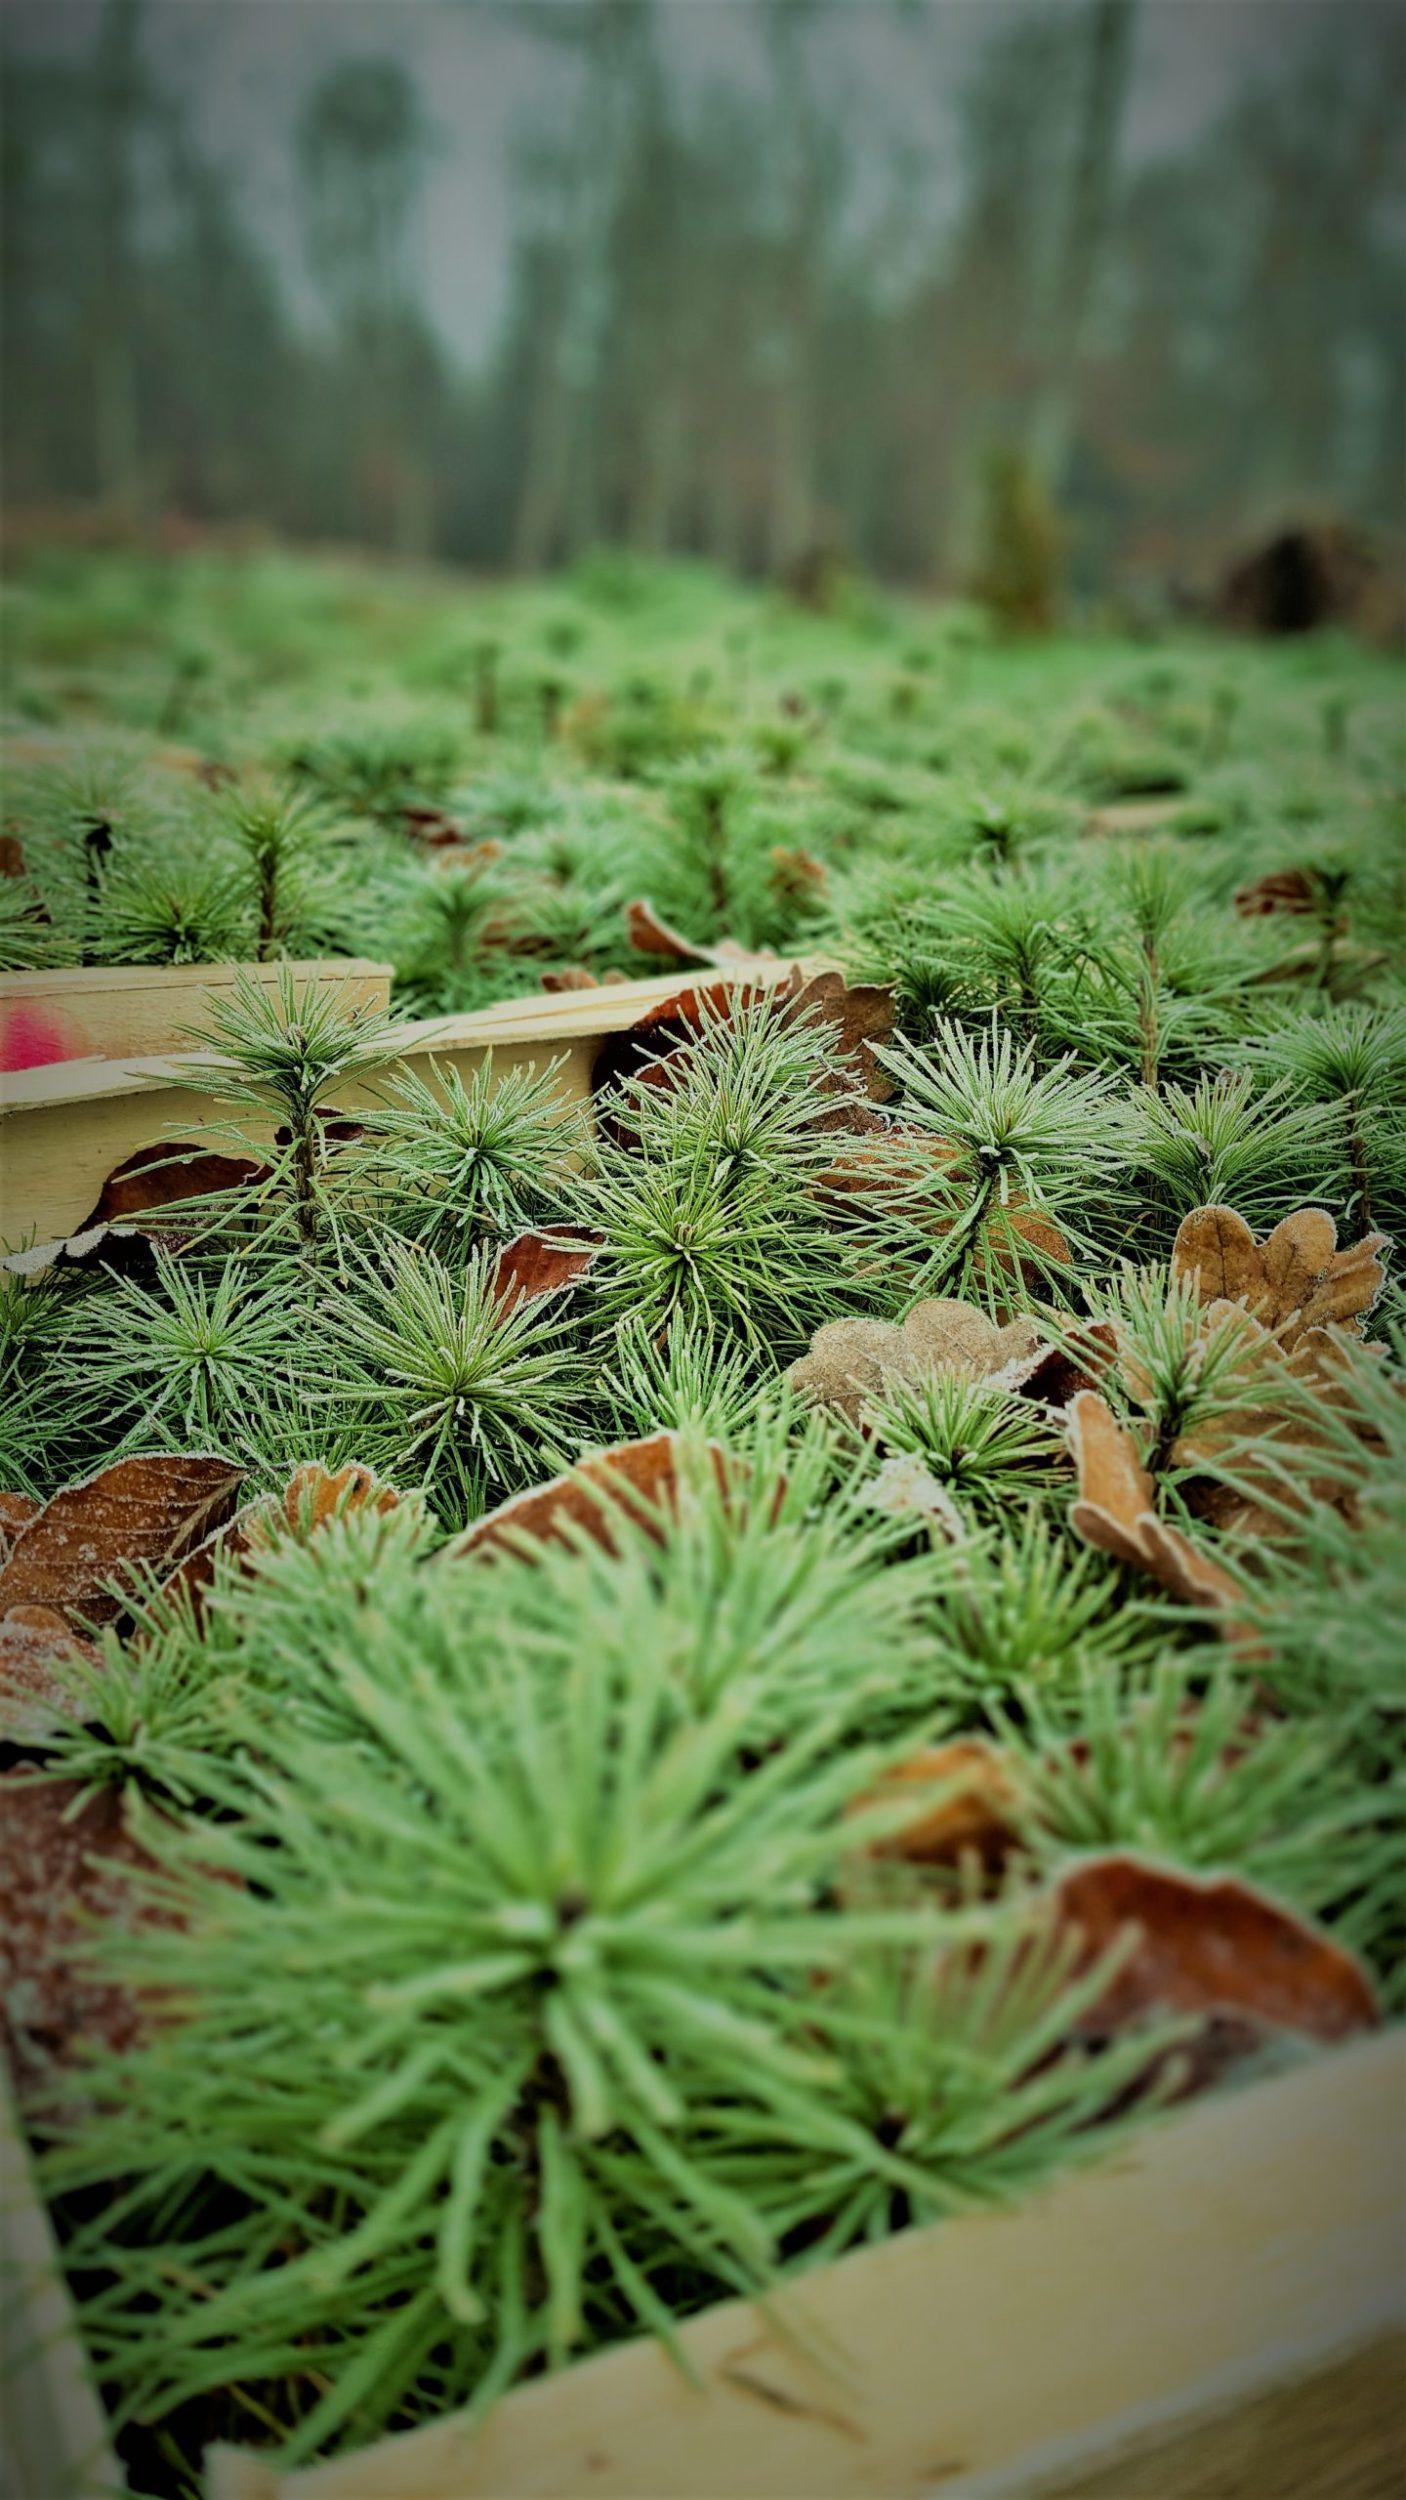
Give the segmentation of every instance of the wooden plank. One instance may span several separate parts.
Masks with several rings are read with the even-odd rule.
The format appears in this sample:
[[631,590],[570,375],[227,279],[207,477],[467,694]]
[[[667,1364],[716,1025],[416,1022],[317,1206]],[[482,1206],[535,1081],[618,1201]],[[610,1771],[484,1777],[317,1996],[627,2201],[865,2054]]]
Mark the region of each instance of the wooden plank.
[[272,991],[285,969],[301,987],[342,993],[348,1004],[385,1009],[389,1003],[391,966],[362,958],[328,958],[278,964],[85,967],[0,974],[0,1039],[16,1017],[39,1018],[62,1045],[63,1061],[84,1057],[129,1058],[181,1049],[192,1027],[202,1022],[214,1005],[230,997],[239,974]]
[[[66,1237],[85,1221],[108,1174],[130,1154],[163,1140],[189,1141],[204,1124],[231,1116],[200,1085],[201,1068],[213,1064],[210,1054],[190,1053],[70,1060],[0,1076],[0,1242],[9,1247]],[[686,982],[688,975],[673,974],[586,991],[505,1001],[468,1015],[408,1022],[397,1034],[397,1057],[402,1064],[434,1060],[469,1077],[489,1054],[500,1077],[516,1067],[557,1065],[563,1102],[588,1102],[594,1057],[602,1039],[627,1029]],[[366,1085],[349,1084],[338,1097],[340,1107],[352,1111],[384,1082],[383,1074]],[[747,965],[748,981],[780,980],[791,967],[779,962],[772,968]],[[708,978],[737,979],[744,974],[723,972]],[[248,1126],[252,1141],[261,1142],[257,1125]]]
[[1175,2437],[1122,2453],[1115,2464],[1044,2489],[1043,2500],[1232,2500],[1379,2500],[1399,2500],[1406,2487],[1406,2335],[1396,2334],[1304,2381],[1251,2401]]
[[785,2307],[797,2335],[747,2302],[726,2302],[691,2323],[682,2338],[702,2387],[693,2388],[655,2343],[634,2343],[517,2390],[476,2430],[462,2413],[350,2456],[288,2473],[256,2453],[212,2449],[206,2474],[209,2500],[743,2500],[994,2500],[1123,2443],[1148,2427],[1203,2413],[1295,2376],[1310,2362],[1370,2340],[1406,2313],[1406,2039],[1400,2031],[1305,2063],[1276,2078],[1206,2099],[1009,2212],[974,2214],[858,2252],[798,2282]]
[[0,2329],[0,2489],[12,2500],[105,2500],[128,2489],[111,2451],[106,2424],[68,2298],[47,2213],[35,2187],[24,2142],[0,2057]]

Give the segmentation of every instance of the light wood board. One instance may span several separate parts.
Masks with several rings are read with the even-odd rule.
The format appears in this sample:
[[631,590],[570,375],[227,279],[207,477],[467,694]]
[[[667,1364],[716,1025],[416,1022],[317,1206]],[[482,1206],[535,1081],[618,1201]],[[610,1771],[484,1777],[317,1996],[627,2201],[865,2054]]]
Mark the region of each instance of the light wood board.
[[1220,2409],[1406,2319],[1406,2036],[1396,2033],[1315,2059],[1284,2075],[1204,2100],[1008,2213],[977,2213],[855,2253],[799,2282],[789,2295],[795,2322],[831,2356],[822,2367],[752,2305],[729,2301],[691,2323],[683,2340],[701,2385],[693,2388],[656,2344],[633,2343],[514,2392],[477,2429],[461,2414],[341,2459],[285,2474],[269,2458],[227,2449],[211,2452],[209,2500],[920,2500],[983,2500],[1026,2492],[1160,2426]]

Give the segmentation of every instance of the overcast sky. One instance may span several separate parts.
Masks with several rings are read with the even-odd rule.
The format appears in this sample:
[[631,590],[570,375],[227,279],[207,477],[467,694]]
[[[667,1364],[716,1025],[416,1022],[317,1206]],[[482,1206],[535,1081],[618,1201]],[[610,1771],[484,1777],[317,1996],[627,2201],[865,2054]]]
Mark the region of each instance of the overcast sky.
[[[202,147],[234,173],[246,218],[276,257],[295,294],[302,292],[293,132],[309,89],[333,62],[352,55],[396,56],[416,79],[436,138],[415,239],[424,296],[447,339],[470,359],[490,347],[506,300],[514,209],[512,156],[523,131],[570,115],[574,91],[570,62],[531,29],[536,0],[146,0],[144,44],[154,71],[185,96]],[[886,0],[828,0],[819,59],[875,166],[892,163],[887,137],[912,143],[938,172],[953,159],[956,99],[982,44],[1003,18],[1031,14],[1029,0],[938,0],[903,13]],[[1126,148],[1138,162],[1181,147],[1222,110],[1244,82],[1269,74],[1330,15],[1345,42],[1364,10],[1397,0],[1140,0]],[[656,0],[667,25],[670,75],[685,105],[712,89],[766,92],[751,0]],[[26,50],[77,51],[93,42],[102,0],[4,0],[5,39]],[[1045,6],[1076,7],[1084,0],[1045,0]]]

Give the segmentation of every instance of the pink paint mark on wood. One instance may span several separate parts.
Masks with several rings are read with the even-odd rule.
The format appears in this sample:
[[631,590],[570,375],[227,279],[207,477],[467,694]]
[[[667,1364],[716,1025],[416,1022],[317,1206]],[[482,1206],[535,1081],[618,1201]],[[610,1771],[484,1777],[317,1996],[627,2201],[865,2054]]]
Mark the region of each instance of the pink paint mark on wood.
[[0,1072],[14,1072],[80,1057],[88,1051],[87,1039],[73,1022],[41,1007],[17,1005],[0,1011]]

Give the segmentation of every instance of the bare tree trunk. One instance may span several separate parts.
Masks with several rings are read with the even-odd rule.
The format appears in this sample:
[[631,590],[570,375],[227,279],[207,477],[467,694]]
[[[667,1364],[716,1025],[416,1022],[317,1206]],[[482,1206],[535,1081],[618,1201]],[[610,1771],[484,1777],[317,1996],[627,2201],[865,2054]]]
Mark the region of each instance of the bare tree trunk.
[[1028,433],[1030,455],[1053,495],[1058,494],[1068,462],[1077,408],[1077,391],[1086,318],[1109,220],[1121,123],[1127,91],[1136,0],[1089,0],[1088,71],[1063,254],[1052,292],[1043,377],[1032,403]]
[[99,495],[119,511],[136,512],[142,496],[133,346],[131,134],[141,99],[141,74],[138,58],[140,0],[108,0],[98,34],[94,72],[96,115],[94,170],[97,241],[92,317],[93,448]]
[[772,476],[767,530],[769,568],[782,574],[815,545],[819,524],[815,399],[818,386],[817,301],[826,199],[823,135],[805,58],[805,40],[813,12],[808,0],[773,0],[766,19],[777,105],[781,173],[784,185],[784,232],[772,350],[774,355]]

